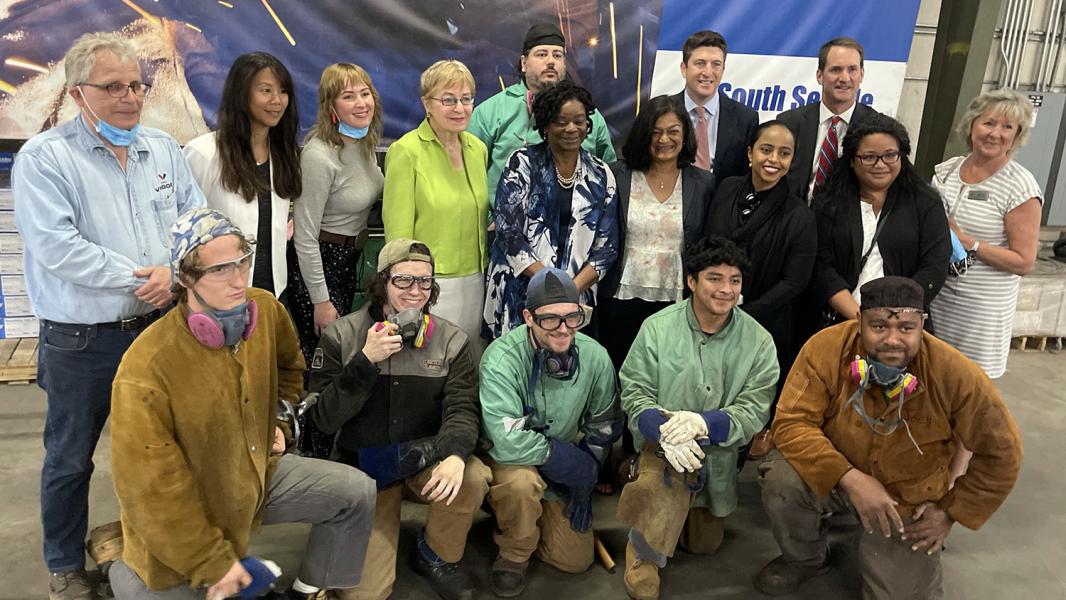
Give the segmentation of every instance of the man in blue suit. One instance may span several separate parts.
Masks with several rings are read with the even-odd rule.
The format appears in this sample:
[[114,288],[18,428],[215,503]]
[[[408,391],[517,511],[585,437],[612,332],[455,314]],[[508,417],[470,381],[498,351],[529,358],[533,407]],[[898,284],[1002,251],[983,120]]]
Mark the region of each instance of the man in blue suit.
[[758,114],[750,108],[717,92],[723,76],[728,49],[725,39],[718,32],[706,30],[693,33],[683,45],[680,69],[686,83],[685,89],[674,96],[690,116],[696,133],[697,143],[696,166],[713,171],[717,183],[731,176],[743,175],[748,172],[746,150],[759,120]]

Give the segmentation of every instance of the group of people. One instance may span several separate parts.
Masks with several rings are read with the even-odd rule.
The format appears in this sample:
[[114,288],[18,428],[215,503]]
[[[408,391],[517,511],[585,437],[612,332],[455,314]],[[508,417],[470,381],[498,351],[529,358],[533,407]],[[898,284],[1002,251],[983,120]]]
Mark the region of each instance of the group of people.
[[[729,49],[721,34],[701,30],[685,41],[681,66],[685,90],[644,103],[618,157],[590,92],[566,78],[566,43],[558,26],[542,23],[527,31],[517,68],[522,80],[474,107],[475,79],[458,60],[436,61],[420,78],[425,121],[389,146],[382,173],[374,152],[382,136],[382,102],[366,70],[349,62],[330,65],[321,75],[316,119],[301,149],[292,77],[277,58],[258,51],[238,57],[226,78],[216,129],[181,148],[166,133],[138,124],[148,84],[128,43],[109,33],[82,36],[64,58],[67,89],[80,115],[27,141],[16,158],[13,175],[17,222],[24,241],[28,290],[41,326],[38,382],[48,395],[40,511],[51,599],[93,599],[84,557],[93,451],[109,414],[113,479],[121,510],[124,550],[109,572],[117,598],[204,598],[224,598],[259,586],[262,564],[247,555],[250,535],[261,524],[296,521],[312,524],[298,577],[279,597],[387,598],[393,589],[402,499],[430,504],[415,550],[415,568],[442,598],[471,598],[477,586],[461,562],[473,517],[486,505],[497,523],[490,588],[500,598],[521,595],[532,557],[567,572],[582,572],[593,562],[592,495],[619,440],[636,455],[635,479],[622,489],[617,515],[629,528],[623,588],[632,599],[659,598],[661,570],[677,549],[713,554],[723,542],[724,518],[736,508],[738,463],[758,458],[763,502],[782,553],[754,578],[762,593],[785,594],[827,569],[826,515],[854,513],[864,525],[860,548],[864,598],[937,597],[942,593],[939,552],[953,522],[979,528],[1006,498],[1020,469],[1020,435],[991,379],[1003,374],[1019,278],[1035,261],[1042,194],[1031,174],[1010,158],[1027,137],[1033,107],[1014,92],[994,91],[976,97],[958,128],[971,153],[940,164],[931,185],[914,172],[908,133],[899,122],[855,101],[864,71],[862,45],[848,37],[829,40],[818,54],[821,100],[760,124],[757,112],[718,93]],[[386,238],[362,308],[351,312],[370,211],[380,197]]]

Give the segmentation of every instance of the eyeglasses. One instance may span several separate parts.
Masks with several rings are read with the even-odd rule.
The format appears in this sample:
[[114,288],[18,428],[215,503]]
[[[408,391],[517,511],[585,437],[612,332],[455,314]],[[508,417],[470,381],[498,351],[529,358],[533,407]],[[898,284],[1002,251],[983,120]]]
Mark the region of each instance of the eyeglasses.
[[217,282],[229,281],[235,274],[246,275],[251,271],[253,252],[249,252],[235,259],[203,267],[199,269],[202,278]]
[[119,82],[114,82],[106,84],[99,84],[84,82],[78,85],[83,85],[106,90],[111,97],[116,98],[120,98],[125,97],[128,91],[132,91],[133,95],[141,97],[146,96],[152,87],[152,85],[147,83],[136,81],[126,84]]
[[430,98],[439,102],[443,107],[454,107],[458,104],[462,104],[464,106],[469,106],[473,104],[474,100],[473,96],[463,96],[459,98],[452,96],[439,97],[441,98],[431,97]]
[[869,167],[874,166],[879,160],[886,165],[891,165],[897,163],[901,157],[901,153],[898,151],[890,151],[879,155],[873,154],[856,155],[855,158],[859,160],[862,165]]
[[407,289],[417,283],[418,287],[423,290],[431,290],[434,282],[434,276],[416,276],[399,274],[391,276],[389,280],[397,289]]
[[533,314],[532,319],[537,326],[543,329],[551,331],[559,329],[564,322],[569,329],[576,330],[585,324],[586,316],[584,310],[579,308],[579,310],[565,315],[549,314]]

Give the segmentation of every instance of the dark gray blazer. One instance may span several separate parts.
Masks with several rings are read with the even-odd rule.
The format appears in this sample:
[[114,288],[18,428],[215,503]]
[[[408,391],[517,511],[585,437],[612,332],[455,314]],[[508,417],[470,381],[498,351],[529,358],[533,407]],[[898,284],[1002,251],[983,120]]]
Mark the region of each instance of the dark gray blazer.
[[[796,137],[795,153],[787,177],[791,189],[797,190],[802,197],[810,203],[807,194],[813,169],[813,164],[816,148],[819,123],[819,111],[820,103],[814,103],[783,112],[776,118],[787,125]],[[864,104],[857,104],[849,124],[849,129],[878,111]]]
[[[720,111],[716,141],[716,149],[713,163],[715,183],[720,182],[729,177],[745,175],[750,171],[746,152],[750,139],[759,123],[758,112],[720,93]],[[676,102],[680,103],[683,112],[685,112],[684,90],[670,97]]]
[[[690,244],[699,240],[702,234],[707,211],[715,190],[715,181],[710,172],[693,166],[688,166],[682,169],[682,212],[684,244]],[[618,256],[614,263],[598,284],[597,295],[603,298],[611,298],[617,290],[625,258],[625,244],[628,221],[628,209],[632,180],[632,172],[624,161],[620,160],[609,165],[615,176],[618,199],[617,209],[618,239]]]

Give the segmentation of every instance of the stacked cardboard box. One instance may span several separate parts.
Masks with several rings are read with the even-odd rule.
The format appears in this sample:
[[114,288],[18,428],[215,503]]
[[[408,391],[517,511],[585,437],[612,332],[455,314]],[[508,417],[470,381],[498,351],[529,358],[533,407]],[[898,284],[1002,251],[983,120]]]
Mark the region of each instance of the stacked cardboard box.
[[1056,337],[1066,337],[1066,265],[1047,258],[1039,258],[1032,273],[1022,278],[1012,331],[1013,337],[1033,336]]
[[23,274],[23,244],[15,225],[13,196],[10,188],[0,188],[0,338],[33,338],[39,335],[39,323],[33,313],[27,294],[25,280]]

